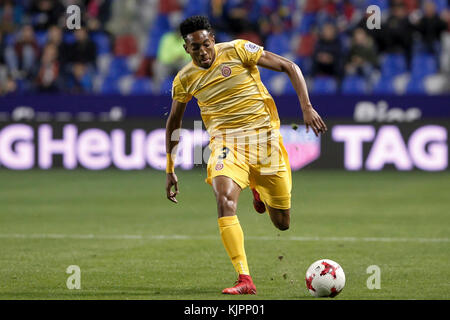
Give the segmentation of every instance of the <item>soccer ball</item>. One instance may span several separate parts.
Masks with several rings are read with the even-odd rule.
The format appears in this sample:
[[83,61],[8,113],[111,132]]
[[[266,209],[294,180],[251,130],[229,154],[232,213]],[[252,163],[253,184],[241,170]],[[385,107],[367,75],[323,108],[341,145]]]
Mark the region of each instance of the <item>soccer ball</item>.
[[341,292],[345,285],[345,275],[341,266],[334,261],[327,259],[322,259],[313,263],[307,270],[305,279],[307,288],[313,297],[334,297]]

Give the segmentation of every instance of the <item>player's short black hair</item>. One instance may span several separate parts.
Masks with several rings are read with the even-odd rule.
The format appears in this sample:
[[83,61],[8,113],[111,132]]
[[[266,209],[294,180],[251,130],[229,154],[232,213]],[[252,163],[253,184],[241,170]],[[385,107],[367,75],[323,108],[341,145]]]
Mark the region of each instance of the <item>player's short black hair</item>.
[[197,16],[192,16],[186,19],[181,23],[179,28],[181,34],[184,39],[186,39],[187,35],[191,33],[195,32],[199,30],[206,30],[211,33],[212,31],[212,27],[210,23],[208,18],[206,16],[196,15]]

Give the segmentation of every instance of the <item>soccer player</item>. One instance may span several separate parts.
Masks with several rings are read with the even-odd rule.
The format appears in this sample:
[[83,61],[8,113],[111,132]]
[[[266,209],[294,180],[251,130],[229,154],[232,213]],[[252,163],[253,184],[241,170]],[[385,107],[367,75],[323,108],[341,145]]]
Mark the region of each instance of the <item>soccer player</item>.
[[210,144],[211,154],[208,161],[206,182],[211,184],[217,202],[219,231],[224,246],[238,275],[237,285],[223,290],[223,294],[256,294],[256,288],[251,277],[245,252],[243,232],[236,214],[237,203],[241,190],[249,186],[253,193],[255,210],[260,213],[268,211],[271,220],[277,229],[284,230],[289,229],[291,198],[291,173],[287,154],[279,132],[280,122],[274,101],[260,79],[258,66],[287,74],[298,96],[307,132],[311,127],[316,135],[326,132],[327,127],[310,102],[305,81],[300,69],[295,63],[283,57],[267,51],[252,42],[240,40],[216,44],[212,28],[207,18],[203,16],[193,16],[183,21],[180,26],[180,31],[185,43],[184,48],[192,59],[176,76],[173,82],[171,111],[166,124],[166,141],[167,163],[166,193],[169,200],[177,203],[176,197],[179,192],[178,179],[174,171],[176,148],[179,138],[176,133],[181,127],[182,119],[187,103],[192,97],[196,98],[201,111],[202,120],[210,136]]

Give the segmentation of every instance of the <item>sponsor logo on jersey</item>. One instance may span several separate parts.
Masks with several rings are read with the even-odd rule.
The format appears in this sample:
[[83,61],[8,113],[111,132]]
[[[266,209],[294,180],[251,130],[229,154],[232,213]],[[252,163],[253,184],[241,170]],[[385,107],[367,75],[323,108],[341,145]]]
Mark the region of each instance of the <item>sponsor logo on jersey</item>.
[[244,46],[246,50],[252,53],[253,53],[257,52],[260,48],[261,47],[251,42],[246,42]]

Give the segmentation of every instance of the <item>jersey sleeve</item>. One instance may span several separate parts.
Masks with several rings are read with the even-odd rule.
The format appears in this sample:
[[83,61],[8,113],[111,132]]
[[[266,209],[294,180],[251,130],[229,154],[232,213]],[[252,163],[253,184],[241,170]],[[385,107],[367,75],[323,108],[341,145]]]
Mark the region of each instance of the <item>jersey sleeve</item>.
[[248,65],[251,66],[256,65],[261,56],[263,52],[263,47],[256,44],[252,42],[245,40],[236,40],[234,44],[235,48],[236,51],[239,57],[242,61],[244,65]]
[[179,75],[177,75],[174,80],[172,86],[172,99],[182,103],[186,103],[191,100],[192,96],[185,90]]

